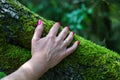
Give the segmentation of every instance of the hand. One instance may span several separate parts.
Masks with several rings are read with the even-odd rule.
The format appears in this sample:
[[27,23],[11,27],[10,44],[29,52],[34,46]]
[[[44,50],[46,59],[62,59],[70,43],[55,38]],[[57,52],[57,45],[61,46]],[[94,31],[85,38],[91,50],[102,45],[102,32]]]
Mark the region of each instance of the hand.
[[79,45],[79,41],[76,41],[71,47],[67,48],[67,47],[71,42],[73,40],[74,32],[70,32],[69,36],[68,33],[69,29],[70,28],[66,27],[62,30],[58,36],[56,36],[58,32],[58,30],[60,26],[60,24],[59,23],[55,23],[51,29],[50,30],[47,36],[42,38],[41,37],[44,27],[42,22],[40,19],[38,22],[38,25],[36,29],[35,28],[35,32],[32,39],[32,46],[31,50],[32,48],[32,57],[29,64],[30,66],[31,64],[33,73],[38,74],[40,76],[46,72],[46,71],[55,66],[62,60],[69,55],[74,51],[75,51],[78,45]]
[[[38,64],[35,66],[38,66],[38,69],[41,64],[39,64],[39,61],[43,63],[45,68],[48,69],[52,68],[53,67],[59,63],[59,62],[67,56],[71,54],[77,47],[79,43],[79,41],[77,41],[69,48],[66,47],[71,43],[72,39],[73,41],[74,32],[71,32],[69,35],[68,34],[69,28],[70,27],[65,27],[62,31],[58,36],[56,36],[58,32],[58,30],[60,26],[60,24],[59,23],[55,23],[51,29],[50,30],[47,36],[42,38],[41,37],[43,29],[44,28],[43,25],[42,21],[39,20],[38,23],[38,25],[35,31],[34,35],[32,39],[32,58],[33,58],[38,61]],[[68,37],[66,36],[68,35]]]

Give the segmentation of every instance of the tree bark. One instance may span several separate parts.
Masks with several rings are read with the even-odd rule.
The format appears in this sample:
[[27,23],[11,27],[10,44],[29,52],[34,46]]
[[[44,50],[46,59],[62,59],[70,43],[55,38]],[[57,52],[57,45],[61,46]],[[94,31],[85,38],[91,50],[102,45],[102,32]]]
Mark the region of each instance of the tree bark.
[[[54,23],[53,21],[47,20],[34,13],[28,9],[16,0],[0,0],[0,44],[1,42],[0,49],[0,69],[4,69],[4,71],[8,73],[11,72],[16,69],[23,63],[30,58],[30,45],[31,39],[33,35],[34,30],[38,19],[40,19],[43,21],[44,25],[44,31],[43,36],[45,36],[48,32],[51,27]],[[73,42],[76,40],[78,40],[82,43],[81,44],[74,53],[65,59],[58,65],[54,68],[48,71],[41,79],[42,80],[100,80],[102,79],[107,80],[105,79],[112,80],[119,80],[120,78],[120,56],[119,54],[109,50],[104,47],[97,45],[90,41],[86,40],[79,36],[75,34]],[[61,31],[62,29],[62,25],[60,30]]]

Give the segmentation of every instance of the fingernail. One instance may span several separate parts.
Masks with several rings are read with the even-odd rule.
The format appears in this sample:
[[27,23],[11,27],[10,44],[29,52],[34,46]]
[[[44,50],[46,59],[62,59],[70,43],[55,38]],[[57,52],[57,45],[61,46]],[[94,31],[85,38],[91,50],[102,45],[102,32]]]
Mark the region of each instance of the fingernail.
[[68,27],[67,27],[69,31],[70,29],[69,25]]
[[78,46],[80,43],[80,41],[78,41]]
[[59,26],[60,24],[60,22],[56,22],[58,23]]
[[74,32],[72,32],[72,35],[74,35]]
[[38,26],[41,25],[42,21],[40,20],[38,20],[38,25],[37,23]]

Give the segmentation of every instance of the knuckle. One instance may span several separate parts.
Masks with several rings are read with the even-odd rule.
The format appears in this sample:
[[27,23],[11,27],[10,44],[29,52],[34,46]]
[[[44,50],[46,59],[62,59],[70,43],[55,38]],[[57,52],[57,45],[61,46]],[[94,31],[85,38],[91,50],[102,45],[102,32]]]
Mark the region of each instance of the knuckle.
[[71,42],[73,39],[73,37],[71,35],[68,40],[69,41]]
[[68,29],[66,27],[63,31],[63,34],[67,34],[68,33]]
[[62,43],[61,48],[63,48],[67,47],[67,44],[63,42],[63,45]]
[[56,42],[58,44],[61,42],[60,39],[57,39]]
[[35,32],[42,30],[42,28],[38,27],[35,29]]
[[52,35],[49,35],[48,37],[49,39],[53,39],[56,38]]
[[35,28],[35,32],[38,32],[40,30],[36,29]]
[[73,39],[73,35],[70,35],[69,38],[71,41]]
[[32,38],[31,42],[33,43],[34,42],[38,39],[34,38]]
[[56,41],[55,43],[55,47],[59,46],[60,42]]
[[61,36],[59,36],[56,38],[58,42],[62,42],[64,38]]
[[51,35],[48,35],[47,38],[48,40],[53,41],[55,40],[55,36]]
[[75,50],[76,48],[75,44],[72,49]]
[[67,28],[63,33],[63,34],[67,34],[68,32]]
[[65,40],[64,43],[64,44],[69,45],[70,41],[69,43],[69,40]]

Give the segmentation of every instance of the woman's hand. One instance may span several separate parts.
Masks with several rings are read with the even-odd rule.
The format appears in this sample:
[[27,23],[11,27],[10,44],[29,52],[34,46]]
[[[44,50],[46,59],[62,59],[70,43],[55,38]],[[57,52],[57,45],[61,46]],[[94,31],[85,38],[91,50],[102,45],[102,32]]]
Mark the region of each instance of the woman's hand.
[[32,57],[30,61],[30,63],[33,69],[33,73],[38,74],[39,74],[40,77],[43,74],[49,69],[55,66],[62,60],[69,55],[74,51],[75,51],[75,50],[79,44],[79,41],[76,41],[71,47],[67,48],[67,47],[71,42],[73,40],[74,32],[70,32],[70,34],[68,34],[69,28],[70,27],[66,27],[58,34],[60,35],[56,36],[58,32],[58,30],[60,26],[60,24],[59,23],[55,23],[51,29],[50,30],[47,36],[42,38],[41,37],[44,27],[42,22],[40,19],[38,22],[38,25],[36,29],[35,28],[35,32],[32,39]]
[[[58,36],[56,36],[58,32],[58,30],[60,26],[60,24],[59,23],[55,23],[51,29],[50,30],[47,36],[42,38],[41,37],[43,30],[44,27],[42,22],[40,19],[38,22],[38,25],[35,31],[34,35],[32,39],[32,58],[37,60],[39,63],[39,61],[43,62],[45,68],[46,67],[48,69],[49,69],[55,66],[56,65],[63,59],[67,56],[71,54],[77,47],[79,43],[79,41],[77,41],[73,44],[74,45],[68,48],[67,47],[71,42],[73,40],[74,32],[71,32],[68,36],[69,27],[65,27],[62,31]],[[37,64],[37,66],[41,65],[42,64]]]

